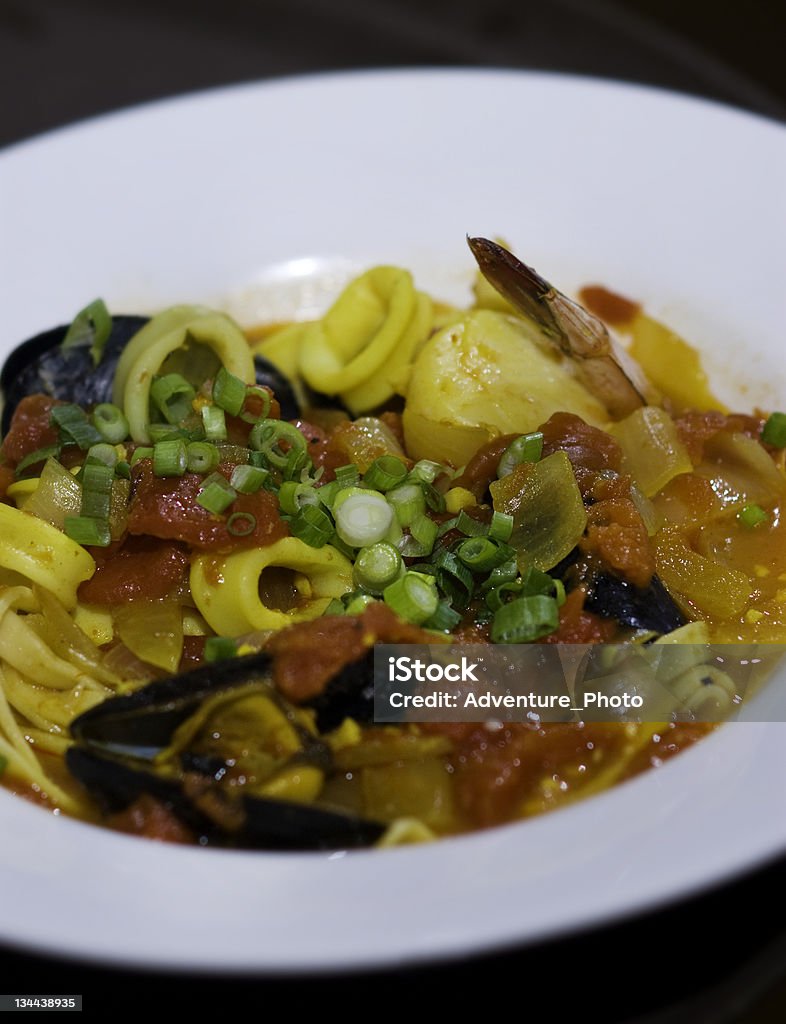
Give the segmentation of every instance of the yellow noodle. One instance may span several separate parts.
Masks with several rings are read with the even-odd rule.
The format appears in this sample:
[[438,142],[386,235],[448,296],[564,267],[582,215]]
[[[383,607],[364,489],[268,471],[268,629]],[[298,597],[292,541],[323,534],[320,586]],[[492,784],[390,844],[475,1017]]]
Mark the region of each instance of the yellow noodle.
[[80,583],[90,578],[95,570],[95,562],[86,550],[50,524],[29,514],[0,502],[0,565],[20,574],[50,591],[69,609],[75,606],[77,589]]

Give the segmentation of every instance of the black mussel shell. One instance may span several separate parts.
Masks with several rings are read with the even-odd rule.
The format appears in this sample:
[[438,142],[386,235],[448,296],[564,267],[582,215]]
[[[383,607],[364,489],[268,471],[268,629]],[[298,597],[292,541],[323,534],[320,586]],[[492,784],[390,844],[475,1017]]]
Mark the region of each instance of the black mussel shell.
[[0,374],[0,389],[4,402],[0,430],[4,435],[8,430],[14,410],[20,401],[29,395],[42,393],[58,399],[83,405],[88,405],[111,401],[113,380],[120,355],[128,342],[147,322],[147,317],[119,315],[112,318],[112,330],[98,366],[94,366],[89,346],[60,347],[70,325],[53,328],[22,343],[9,355]]
[[361,723],[371,723],[374,717],[374,694],[373,649],[369,651],[362,659],[346,666],[328,683],[325,689],[319,696],[308,702],[308,706],[316,711],[318,729],[323,732],[329,731],[339,726],[345,718],[350,717]]
[[[183,779],[161,777],[143,767],[136,767],[114,758],[102,756],[91,750],[73,747],[66,752],[66,763],[71,773],[107,813],[122,811],[142,795],[149,795],[156,799],[205,842],[244,848],[278,850],[333,850],[369,846],[378,840],[385,831],[385,825],[346,813],[285,801],[243,796],[239,800],[225,797],[216,786],[216,814],[206,813],[212,802],[203,798],[211,792],[194,785],[195,796],[190,795]],[[231,814],[224,816],[220,812],[222,798]]]
[[291,383],[287,377],[269,361],[262,356],[257,354],[254,358],[257,385],[267,387],[271,389],[280,406],[282,420],[291,420],[299,418],[301,414],[300,406]]
[[101,756],[93,751],[74,746],[67,750],[65,757],[67,769],[80,783],[105,813],[121,812],[143,795],[149,795],[164,805],[181,821],[201,837],[211,837],[219,832],[215,825],[183,792],[179,781],[162,777],[114,758]]
[[666,634],[686,624],[687,620],[659,578],[654,575],[647,588],[637,588],[627,581],[611,575],[604,574],[593,578],[585,603],[586,609],[605,618],[612,618],[624,626]]
[[153,682],[128,695],[111,698],[86,711],[71,723],[70,732],[75,742],[117,754],[150,759],[168,745],[175,729],[192,714],[206,697],[269,677],[270,657],[262,651],[254,654],[218,661],[181,674]]

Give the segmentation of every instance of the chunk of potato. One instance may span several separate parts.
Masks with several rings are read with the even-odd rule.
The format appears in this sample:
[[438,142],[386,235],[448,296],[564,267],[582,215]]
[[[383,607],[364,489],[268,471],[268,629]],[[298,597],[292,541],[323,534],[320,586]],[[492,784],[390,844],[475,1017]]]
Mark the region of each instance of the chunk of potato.
[[476,310],[438,333],[424,346],[415,363],[408,390],[403,422],[407,451],[413,457],[449,462],[456,466],[465,464],[481,444],[501,434],[532,432],[556,411],[574,412],[593,425],[603,425],[609,418],[604,406],[578,381],[572,362],[541,338],[537,328],[515,317],[488,310]]

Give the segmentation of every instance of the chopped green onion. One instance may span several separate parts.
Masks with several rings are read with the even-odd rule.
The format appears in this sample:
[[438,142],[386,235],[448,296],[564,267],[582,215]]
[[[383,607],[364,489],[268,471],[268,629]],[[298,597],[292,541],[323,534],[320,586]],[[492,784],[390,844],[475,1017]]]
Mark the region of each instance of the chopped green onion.
[[53,407],[50,414],[50,422],[57,427],[63,440],[75,442],[81,449],[85,450],[95,444],[101,443],[103,439],[98,430],[88,421],[86,413],[78,405],[72,404]]
[[115,475],[124,479],[130,479],[131,475],[129,462],[125,460],[119,460],[115,465]]
[[328,508],[332,509],[336,497],[341,489],[337,481],[334,480],[316,489],[319,501]]
[[182,439],[158,441],[155,445],[153,451],[153,471],[155,476],[161,477],[182,476],[187,470],[187,449],[186,442]]
[[461,621],[461,615],[453,609],[447,600],[440,601],[436,612],[423,624],[425,628],[443,632],[451,632]]
[[467,537],[486,537],[489,528],[488,525],[477,520],[470,516],[462,508],[457,518],[456,528]]
[[193,410],[192,402],[196,395],[195,389],[181,374],[171,373],[162,376],[154,377],[150,390],[151,398],[169,424],[180,424]]
[[[269,463],[277,468],[284,470],[293,468],[288,465],[293,454],[307,457],[307,443],[303,434],[294,426],[284,421],[265,419],[256,424],[251,431],[249,438],[250,445],[254,450],[262,452]],[[288,451],[284,451],[281,447],[282,442],[288,446]]]
[[237,498],[237,493],[221,473],[214,472],[204,479],[202,486],[196,498],[197,503],[211,513],[218,515],[222,514],[232,503]]
[[132,455],[130,464],[132,468],[141,460],[148,458],[152,459],[154,454],[154,447],[140,446],[135,449]]
[[57,444],[47,446],[37,449],[25,456],[17,465],[15,471],[15,476],[18,478],[22,473],[26,469],[50,458],[58,458],[62,449],[61,445]]
[[202,407],[201,413],[203,426],[207,440],[215,442],[227,440],[227,431],[225,413],[223,409],[217,405],[206,405]]
[[383,496],[370,491],[354,494],[335,507],[336,532],[345,543],[352,547],[365,547],[384,540],[393,522],[394,517],[393,510]]
[[247,451],[248,459],[248,463],[257,468],[262,468],[266,469],[267,465],[265,457],[263,453],[259,451]]
[[522,582],[519,578],[502,583],[487,592],[486,603],[488,608],[493,612],[495,612],[505,605],[512,598],[517,598],[522,596]]
[[257,520],[255,515],[249,512],[236,512],[229,516],[227,523],[227,529],[231,536],[242,537],[250,536],[254,531],[257,524]]
[[740,522],[746,527],[751,529],[756,527],[767,521],[769,517],[765,510],[756,504],[750,504],[743,507],[738,515]]
[[322,614],[324,616],[345,615],[345,607],[339,599],[333,598],[326,607]]
[[88,517],[99,521],[108,523],[110,509],[112,484],[114,479],[114,468],[107,465],[96,459],[88,458],[82,469],[82,499],[80,511],[81,517]]
[[465,607],[471,599],[474,591],[474,580],[471,573],[463,563],[450,551],[442,549],[435,556],[433,561],[437,569],[437,580],[442,591],[452,599],[453,603]]
[[108,523],[88,516],[80,515],[78,516],[66,516],[64,520],[64,532],[71,539],[84,546],[108,547],[111,541],[111,536]]
[[352,487],[358,484],[360,477],[359,471],[357,465],[346,465],[340,467],[335,470],[335,480],[339,489]]
[[410,571],[384,589],[383,600],[401,619],[417,625],[422,625],[436,613],[439,605],[439,595],[433,578],[416,572]]
[[374,594],[380,595],[386,587],[397,579],[403,570],[403,562],[399,553],[393,545],[385,542],[380,542],[364,548],[360,551],[354,565],[354,579],[358,586]]
[[786,447],[786,413],[780,412],[774,412],[768,418],[761,432],[761,440],[767,444],[780,448]]
[[555,592],[555,579],[546,573],[530,565],[522,577],[522,594],[526,596],[539,594],[541,595],[552,596]]
[[196,441],[188,444],[186,449],[187,471],[202,474],[207,474],[213,472],[219,464],[219,452],[215,445],[204,441]]
[[271,394],[266,388],[250,385],[246,389],[244,404],[250,398],[259,398],[262,402],[262,408],[258,413],[246,412],[245,408],[241,409],[240,416],[242,420],[248,423],[253,424],[268,417],[271,405]]
[[98,366],[102,356],[104,348],[110,336],[112,328],[112,319],[103,300],[99,298],[95,300],[79,312],[68,329],[61,345],[66,348],[90,345],[90,352],[94,366]]
[[486,537],[472,537],[460,544],[456,549],[456,556],[473,572],[487,572],[508,561],[515,555],[515,551],[507,545],[500,544]]
[[129,435],[129,424],[122,410],[116,405],[109,403],[101,403],[96,406],[91,415],[92,422],[104,441],[114,444],[124,441]]
[[291,534],[312,547],[320,548],[330,541],[334,532],[334,527],[331,518],[319,507],[315,505],[305,505],[291,520],[289,524]]
[[240,493],[249,494],[258,492],[269,475],[268,471],[264,469],[246,464],[242,464],[235,467],[232,472],[230,480],[230,484],[234,489]]
[[180,439],[186,441],[188,432],[175,425],[163,423],[150,423],[148,426],[148,433],[153,444],[163,441],[168,441]]
[[233,375],[222,366],[219,370],[215,378],[212,391],[212,398],[215,404],[231,415],[235,416],[239,415],[243,407],[246,395],[246,384],[239,378]]
[[[351,497],[358,495],[366,496],[370,494],[381,498],[383,497],[380,492],[369,490],[359,486],[344,487],[333,491],[333,495],[330,507],[335,514],[344,502]],[[334,487],[333,484],[328,484],[323,490]],[[334,484],[338,485],[338,481]]]
[[407,476],[407,468],[401,460],[393,456],[385,455],[374,460],[364,475],[364,483],[370,487],[384,493],[403,483]]
[[349,595],[344,595],[350,599],[346,602],[345,609],[347,615],[361,615],[369,605],[377,601],[372,595],[363,593],[353,593]]
[[444,513],[446,506],[444,495],[440,492],[430,482],[422,482],[420,485],[424,495],[426,503],[431,510],[438,513]]
[[387,501],[394,510],[398,523],[403,527],[410,526],[414,520],[425,513],[426,507],[426,502],[422,487],[418,484],[405,484],[387,492],[386,497]]
[[113,445],[106,443],[100,443],[89,447],[87,454],[87,460],[95,460],[113,469],[118,462],[118,454],[116,449]]
[[559,612],[556,600],[542,595],[533,595],[518,598],[504,605],[497,610],[492,621],[491,638],[493,643],[527,643],[552,633],[559,626]]
[[510,560],[493,569],[488,578],[482,585],[484,590],[492,589],[516,580],[518,576],[518,567],[516,558],[511,558]]
[[228,637],[218,636],[206,638],[204,649],[204,658],[206,662],[211,663],[231,658],[237,655],[238,646],[236,640]]
[[438,527],[437,523],[424,514],[415,519],[410,527],[410,536],[406,538],[400,546],[401,554],[405,557],[413,557],[422,558],[431,554],[437,537]]
[[543,432],[533,432],[519,437],[510,444],[501,457],[498,464],[497,475],[499,479],[510,474],[520,463],[535,463],[541,459],[543,448]]
[[514,525],[514,520],[513,516],[502,512],[494,511],[491,522],[488,528],[488,535],[490,539],[496,540],[505,543],[509,540],[512,534]]
[[440,538],[452,530],[458,528],[459,517],[456,516],[439,525],[438,530],[438,537]]
[[413,467],[409,475],[411,479],[418,482],[433,483],[437,476],[446,472],[451,473],[452,471],[447,467],[439,463],[426,459],[417,461]]

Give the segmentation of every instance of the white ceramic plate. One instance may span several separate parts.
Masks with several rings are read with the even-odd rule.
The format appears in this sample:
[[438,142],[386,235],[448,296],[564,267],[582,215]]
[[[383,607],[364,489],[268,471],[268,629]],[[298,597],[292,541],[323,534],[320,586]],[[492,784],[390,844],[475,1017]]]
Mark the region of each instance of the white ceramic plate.
[[[565,288],[597,280],[641,300],[703,347],[715,382],[745,405],[784,406],[786,393],[781,345],[786,314],[786,133],[782,127],[718,106],[655,91],[566,77],[502,72],[424,71],[326,76],[229,89],[139,109],[45,136],[0,155],[0,301],[3,348],[70,316],[98,294],[117,311],[149,310],[174,301],[209,301],[221,296],[245,319],[279,315],[298,301],[318,307],[352,268],[385,261],[413,267],[422,286],[455,300],[467,300],[472,268],[464,233],[503,235],[529,263]],[[233,853],[167,847],[62,820],[0,792],[0,939],[36,949],[121,963],[231,970],[324,970],[419,961],[537,940],[627,915],[716,883],[786,849],[786,725],[733,724],[661,768],[581,805],[532,821],[426,847],[334,856]]]

